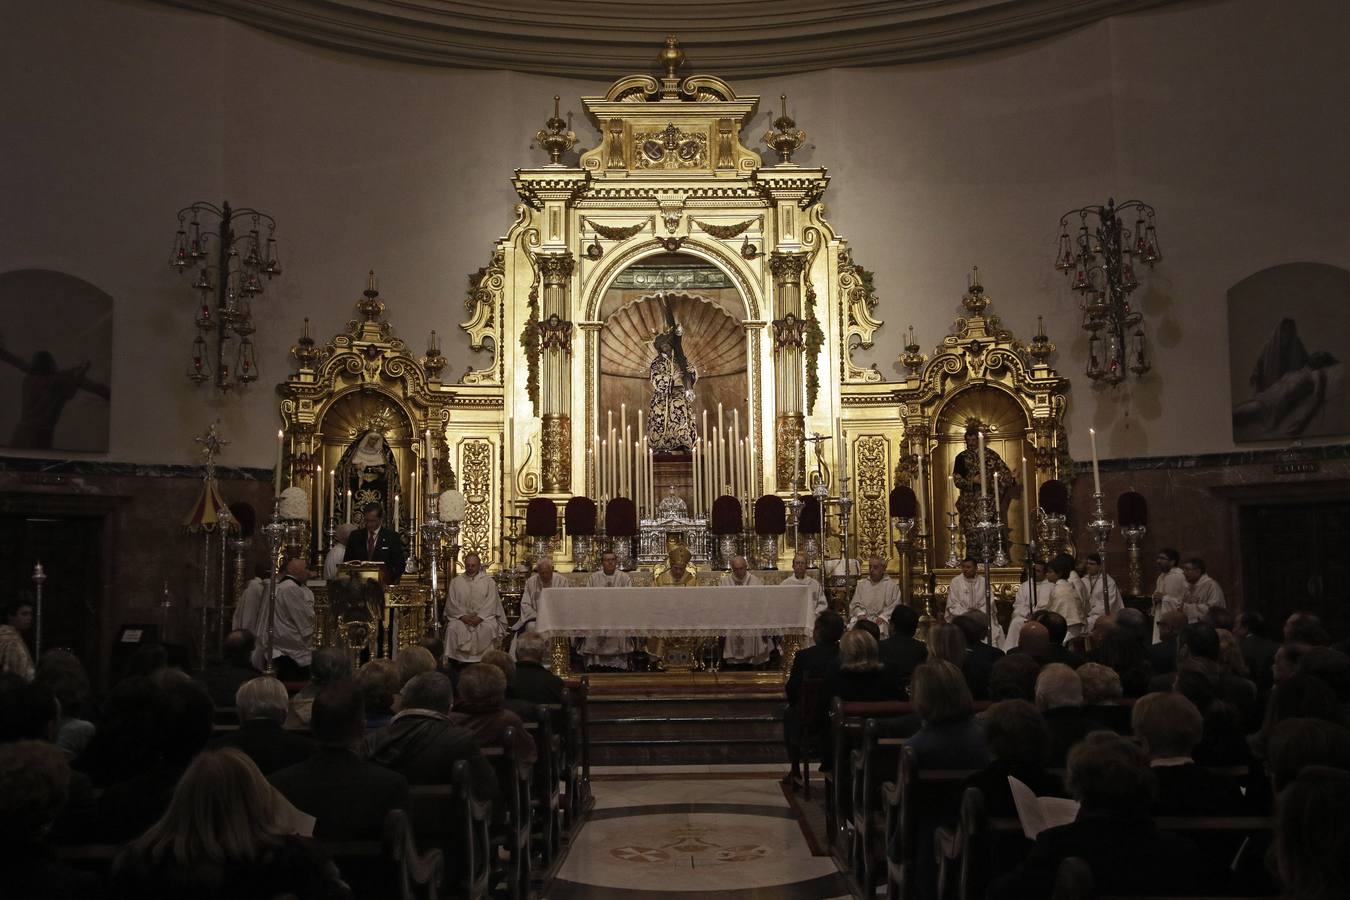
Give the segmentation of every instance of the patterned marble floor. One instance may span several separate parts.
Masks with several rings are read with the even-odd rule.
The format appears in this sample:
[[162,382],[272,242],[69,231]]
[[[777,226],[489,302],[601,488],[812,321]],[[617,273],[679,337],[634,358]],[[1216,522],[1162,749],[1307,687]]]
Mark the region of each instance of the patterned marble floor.
[[847,885],[830,858],[813,856],[799,824],[778,783],[777,774],[701,767],[702,771],[680,771],[691,767],[654,768],[597,776],[593,784],[596,808],[579,832],[554,880],[543,891],[544,900],[664,900],[760,900],[771,897],[786,900],[819,900],[848,897]]

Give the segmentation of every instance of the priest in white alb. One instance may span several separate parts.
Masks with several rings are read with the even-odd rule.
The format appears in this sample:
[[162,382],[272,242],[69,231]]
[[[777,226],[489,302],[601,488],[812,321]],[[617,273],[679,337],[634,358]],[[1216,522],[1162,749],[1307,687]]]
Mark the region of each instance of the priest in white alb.
[[808,586],[812,603],[812,610],[813,616],[817,616],[828,608],[828,601],[823,588],[820,582],[806,574],[808,561],[806,555],[798,552],[793,558],[792,573],[778,583],[783,586]]
[[849,607],[849,628],[864,618],[876,622],[884,638],[889,632],[889,621],[891,613],[901,601],[901,593],[898,583],[886,575],[886,561],[879,556],[871,556],[868,561],[868,578],[858,580]]
[[[975,610],[985,613],[990,611],[986,606],[993,601],[986,597],[986,584],[984,576],[978,574],[978,565],[974,559],[968,557],[961,562],[961,572],[950,581],[946,609],[946,617],[949,622],[967,612]],[[999,647],[1003,646],[1004,638],[1003,630],[996,616],[991,616],[991,630],[990,641],[992,646]]]
[[1090,632],[1098,619],[1105,615],[1112,615],[1124,608],[1123,599],[1117,583],[1103,568],[1101,556],[1096,551],[1085,556],[1086,572],[1079,580],[1080,590],[1084,594],[1088,610],[1086,630]]
[[[630,655],[636,650],[636,640],[631,637],[604,635],[586,637],[580,643],[579,649],[587,668],[607,668],[627,671],[630,667]],[[592,573],[586,584],[592,588],[626,588],[631,586],[631,577],[618,568],[616,553],[607,550],[602,556],[600,570]]]
[[1007,652],[1018,645],[1022,626],[1029,618],[1032,611],[1045,605],[1050,599],[1051,585],[1046,576],[1047,568],[1045,562],[1035,561],[1033,565],[1033,578],[1022,582],[1014,596],[1013,611],[1003,648]]
[[[729,635],[726,639],[723,652],[723,661],[735,665],[762,665],[767,662],[772,650],[772,641],[768,635]],[[718,587],[731,587],[762,586],[762,580],[748,570],[748,562],[744,556],[736,556],[731,561],[731,571],[719,580]]]
[[1171,548],[1163,548],[1157,553],[1156,562],[1159,570],[1153,595],[1153,643],[1159,643],[1161,639],[1159,624],[1163,615],[1170,611],[1180,611],[1182,607],[1182,599],[1187,589],[1187,582],[1179,565],[1180,557],[1178,552]]
[[515,641],[523,632],[536,630],[540,594],[544,589],[555,587],[564,588],[570,586],[565,577],[555,572],[552,560],[545,558],[536,563],[535,571],[526,581],[522,592],[520,617],[512,629],[513,636],[510,654],[515,659]]
[[1185,613],[1188,624],[1204,621],[1210,608],[1225,608],[1226,601],[1222,590],[1216,581],[1206,574],[1205,562],[1198,558],[1190,558],[1183,563],[1182,570],[1186,585],[1181,601],[1181,609]]
[[444,641],[446,658],[462,663],[479,662],[484,653],[495,648],[497,640],[505,633],[505,616],[494,580],[482,570],[481,560],[477,553],[471,552],[464,557],[464,572],[451,580],[444,610],[447,627]]

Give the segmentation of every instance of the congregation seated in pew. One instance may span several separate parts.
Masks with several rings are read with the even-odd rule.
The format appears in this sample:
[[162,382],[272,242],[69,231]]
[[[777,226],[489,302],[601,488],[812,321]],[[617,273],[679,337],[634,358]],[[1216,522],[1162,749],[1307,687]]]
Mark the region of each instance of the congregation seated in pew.
[[214,739],[211,744],[212,749],[235,748],[249,756],[265,776],[305,760],[313,753],[314,743],[307,735],[282,728],[288,712],[289,699],[284,686],[278,679],[270,676],[258,676],[240,686],[233,701],[238,714],[238,728]]

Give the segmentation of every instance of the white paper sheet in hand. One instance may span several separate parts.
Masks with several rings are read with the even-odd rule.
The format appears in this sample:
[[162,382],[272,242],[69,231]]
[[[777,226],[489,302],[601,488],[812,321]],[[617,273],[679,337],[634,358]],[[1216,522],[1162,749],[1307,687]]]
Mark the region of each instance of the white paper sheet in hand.
[[1076,801],[1070,799],[1053,797],[1037,797],[1028,786],[1015,777],[1009,776],[1008,781],[1019,819],[1026,837],[1034,840],[1041,831],[1073,822],[1077,816],[1080,804]]

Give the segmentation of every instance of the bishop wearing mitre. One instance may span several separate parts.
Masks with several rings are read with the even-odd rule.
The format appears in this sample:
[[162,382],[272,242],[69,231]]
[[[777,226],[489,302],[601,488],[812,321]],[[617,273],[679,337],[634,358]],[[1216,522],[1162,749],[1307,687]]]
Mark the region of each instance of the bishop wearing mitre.
[[[771,639],[765,635],[729,635],[726,639],[723,655],[724,662],[741,665],[761,665],[768,661],[772,648]],[[762,586],[763,582],[759,577],[749,572],[746,557],[736,556],[731,561],[731,572],[721,578],[719,582],[720,587]]]
[[494,580],[482,570],[480,556],[471,552],[464,557],[464,572],[453,579],[450,583],[444,611],[447,627],[444,641],[446,658],[463,663],[479,662],[484,653],[495,648],[496,642],[505,632],[506,618]]
[[[697,575],[687,568],[691,559],[690,551],[684,545],[677,545],[668,552],[668,568],[654,579],[654,585],[659,587],[680,586],[692,586],[697,584]],[[664,658],[664,640],[659,637],[648,637],[644,643],[644,651],[659,665]]]
[[[588,669],[593,667],[628,670],[630,666],[630,655],[636,648],[636,640],[630,637],[604,635],[586,637],[580,643],[579,650]],[[611,549],[602,555],[601,570],[591,573],[586,586],[593,588],[626,588],[631,586],[631,577],[618,568],[617,556]]]
[[868,559],[868,578],[857,581],[849,608],[849,627],[864,618],[877,623],[884,638],[889,633],[889,616],[902,599],[899,584],[886,575],[886,561],[877,555]]
[[817,616],[828,608],[828,601],[823,588],[820,582],[806,574],[808,563],[806,555],[798,552],[793,558],[792,567],[792,574],[778,582],[782,586],[808,586],[813,607],[813,616]]

